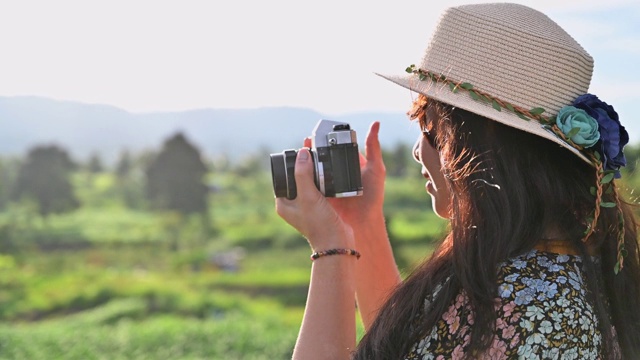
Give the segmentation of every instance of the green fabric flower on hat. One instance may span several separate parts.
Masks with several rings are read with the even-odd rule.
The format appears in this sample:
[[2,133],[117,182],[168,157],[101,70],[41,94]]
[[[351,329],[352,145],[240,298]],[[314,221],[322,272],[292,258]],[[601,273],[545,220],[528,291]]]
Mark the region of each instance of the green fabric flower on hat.
[[556,123],[558,127],[565,135],[565,136],[576,144],[588,148],[596,144],[600,137],[599,129],[597,121],[583,110],[572,106],[564,106],[559,112],[556,118]]

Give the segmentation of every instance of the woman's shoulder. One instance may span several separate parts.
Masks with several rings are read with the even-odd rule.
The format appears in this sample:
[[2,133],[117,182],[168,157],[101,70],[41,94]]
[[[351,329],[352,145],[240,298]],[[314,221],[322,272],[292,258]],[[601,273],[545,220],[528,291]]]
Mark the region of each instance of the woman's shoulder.
[[575,255],[558,254],[534,250],[526,254],[512,258],[500,265],[498,280],[498,298],[496,302],[497,319],[497,329],[511,334],[511,344],[517,347],[517,354],[526,358],[533,354],[546,354],[551,356],[559,352],[565,354],[574,350],[580,358],[597,358],[601,340],[596,313],[587,298],[585,282],[581,269],[582,257]]
[[500,304],[520,308],[525,312],[535,308],[540,308],[546,318],[555,311],[563,311],[567,308],[582,310],[582,313],[590,315],[594,313],[587,299],[585,279],[582,270],[582,257],[575,255],[558,254],[534,250],[530,252],[513,258],[501,264],[498,274],[498,299]]
[[533,280],[541,280],[545,283],[558,282],[562,284],[568,283],[577,287],[582,287],[583,283],[582,264],[582,257],[578,255],[559,254],[537,250],[532,250],[530,252],[517,256],[511,258],[499,265],[498,274],[498,283],[527,283]]
[[[494,337],[485,357],[493,359],[520,358],[557,358],[561,355],[565,358],[595,359],[600,356],[601,335],[598,329],[598,321],[595,311],[587,300],[584,281],[581,270],[582,258],[578,256],[557,254],[535,250],[510,259],[501,264],[498,277],[498,291],[495,302],[496,320]],[[470,331],[473,326],[475,316],[469,307],[467,296],[463,290],[455,299],[429,334],[415,345],[407,359],[444,358],[453,358],[464,353],[470,339]]]

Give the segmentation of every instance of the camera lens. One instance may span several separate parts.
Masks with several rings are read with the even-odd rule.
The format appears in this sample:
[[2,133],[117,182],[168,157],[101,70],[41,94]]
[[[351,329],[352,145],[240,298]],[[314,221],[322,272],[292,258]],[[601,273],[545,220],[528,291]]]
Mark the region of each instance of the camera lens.
[[285,197],[288,199],[295,199],[297,195],[297,190],[295,180],[295,163],[297,152],[296,150],[286,150],[281,153],[270,155],[271,161],[272,178],[275,197]]
[[287,192],[286,185],[286,174],[283,154],[271,154],[270,157],[271,161],[271,165],[272,179],[274,192],[276,197],[286,197]]

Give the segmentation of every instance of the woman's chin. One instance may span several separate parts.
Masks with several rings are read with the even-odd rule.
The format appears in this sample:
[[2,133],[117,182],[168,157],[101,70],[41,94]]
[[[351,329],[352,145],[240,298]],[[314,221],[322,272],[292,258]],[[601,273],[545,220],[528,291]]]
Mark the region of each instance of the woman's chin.
[[435,214],[440,218],[445,219],[449,219],[449,217],[444,214],[442,214],[440,210],[439,212],[437,208],[434,203],[433,205],[432,203],[432,207]]
[[425,185],[426,192],[430,194],[433,197],[435,190],[431,181],[432,180],[427,180],[426,184]]
[[[433,186],[432,181],[428,180],[425,185],[426,192],[430,195],[432,204],[432,208],[435,214],[439,217],[445,219],[450,219],[450,211],[447,207],[440,203],[442,199],[438,200],[436,196],[438,193]],[[446,207],[443,209],[442,207]]]
[[440,203],[436,198],[436,197],[432,195],[431,197],[432,203],[432,208],[435,214],[439,217],[443,219],[449,219],[451,218],[449,209],[441,204]]

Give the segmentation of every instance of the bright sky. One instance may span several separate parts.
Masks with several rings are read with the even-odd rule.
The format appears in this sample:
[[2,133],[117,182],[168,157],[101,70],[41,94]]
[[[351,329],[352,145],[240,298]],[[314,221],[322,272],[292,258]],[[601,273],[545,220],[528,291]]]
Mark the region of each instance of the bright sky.
[[[402,72],[406,66],[419,60],[441,11],[449,6],[478,1],[430,0],[383,1],[337,0],[308,1],[294,0],[215,0],[203,1],[119,0],[101,1],[73,0],[40,1],[24,0],[0,0],[0,96],[35,95],[82,102],[110,104],[135,112],[177,110],[210,107],[302,106],[328,114],[362,111],[405,111],[411,100],[410,92],[375,76],[373,72]],[[630,107],[640,101],[640,3],[636,0],[541,0],[521,2],[543,11],[573,35],[595,58],[596,66],[591,92],[615,106],[625,123],[636,119],[624,119],[638,113]]]

